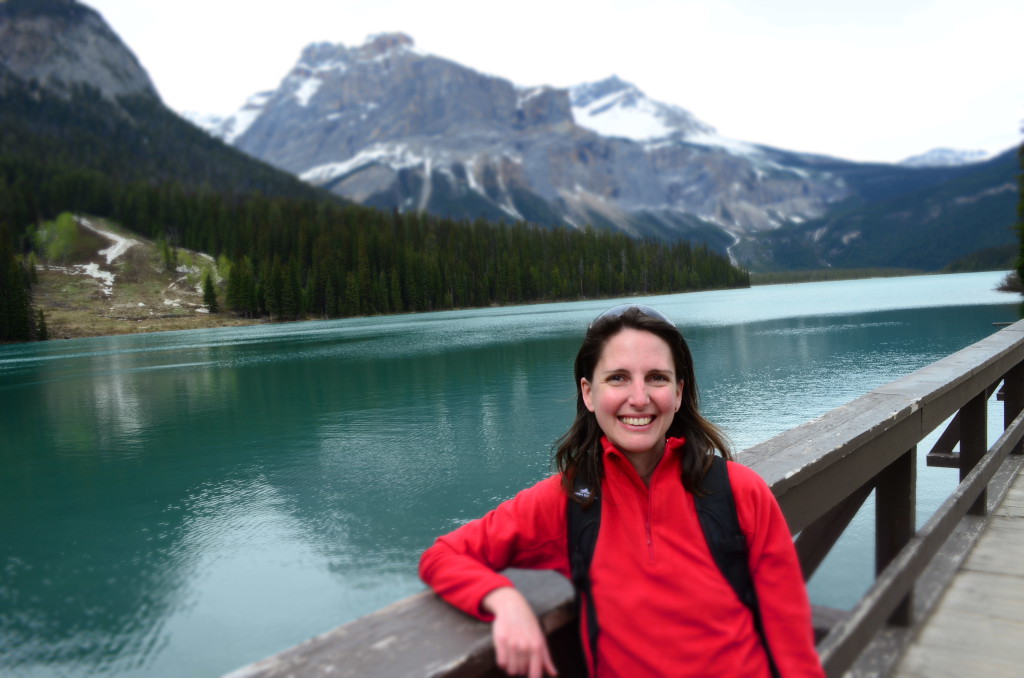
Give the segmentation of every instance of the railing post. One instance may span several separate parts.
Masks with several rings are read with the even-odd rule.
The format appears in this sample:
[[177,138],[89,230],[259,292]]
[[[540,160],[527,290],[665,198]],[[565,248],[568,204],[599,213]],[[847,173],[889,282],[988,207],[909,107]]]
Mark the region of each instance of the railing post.
[[[1016,417],[1024,408],[1024,362],[1014,367],[1005,375],[1003,386],[1004,416],[1004,431]],[[1015,447],[1011,454],[1024,454],[1024,443]]]
[[[892,560],[911,539],[916,529],[916,445],[879,473],[876,479],[875,502],[876,528],[876,575],[881,573]],[[888,620],[890,624],[908,626],[912,623],[912,591],[897,606]]]
[[[987,452],[987,395],[984,391],[967,403],[961,409],[960,478],[961,483]],[[987,489],[982,491],[978,498],[968,511],[970,515],[985,515],[987,510]]]

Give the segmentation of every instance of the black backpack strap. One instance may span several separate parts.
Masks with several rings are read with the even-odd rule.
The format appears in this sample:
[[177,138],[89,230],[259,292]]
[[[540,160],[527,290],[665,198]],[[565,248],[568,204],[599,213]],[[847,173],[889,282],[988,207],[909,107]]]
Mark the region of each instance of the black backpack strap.
[[601,508],[600,495],[581,471],[578,471],[574,483],[573,494],[584,500],[594,493],[594,499],[586,511],[572,496],[568,498],[567,517],[569,559],[573,585],[575,592],[575,607],[578,620],[582,620],[583,606],[585,609],[591,658],[595,671],[597,663],[597,643],[599,627],[591,589],[591,582],[589,574],[600,526]]
[[756,594],[749,568],[746,539],[740,527],[729,477],[726,459],[713,455],[711,466],[703,480],[704,496],[695,496],[697,513],[707,542],[717,565],[739,598],[752,612],[754,624],[765,649],[772,675],[778,677],[779,673],[774,661],[765,635]]

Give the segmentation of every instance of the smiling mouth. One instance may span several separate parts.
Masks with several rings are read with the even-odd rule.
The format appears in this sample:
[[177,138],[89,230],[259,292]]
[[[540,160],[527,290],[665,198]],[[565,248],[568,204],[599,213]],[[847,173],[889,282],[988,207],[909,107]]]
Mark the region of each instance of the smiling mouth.
[[619,417],[620,421],[628,425],[635,426],[644,426],[650,424],[654,419],[654,415],[647,415],[649,416],[637,417],[633,417],[625,416]]

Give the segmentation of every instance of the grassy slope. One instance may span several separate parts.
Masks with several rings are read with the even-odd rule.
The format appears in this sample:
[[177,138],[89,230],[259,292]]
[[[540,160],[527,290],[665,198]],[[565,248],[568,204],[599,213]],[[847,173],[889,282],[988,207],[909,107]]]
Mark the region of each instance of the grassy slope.
[[[89,219],[94,224],[138,242],[110,264],[99,252],[111,245],[111,241],[80,226],[77,247],[67,262],[40,263],[37,269],[38,282],[33,287],[33,305],[44,312],[50,337],[56,339],[252,324],[260,321],[239,318],[229,313],[203,313],[203,298],[200,288],[202,273],[198,270],[192,273],[170,272],[164,269],[159,251],[155,244],[102,219]],[[90,263],[97,264],[100,270],[114,273],[111,295],[104,294],[105,281],[75,271]],[[204,256],[179,250],[183,260],[190,256],[197,266],[214,266],[212,261]],[[223,283],[218,288],[218,302],[223,305]]]

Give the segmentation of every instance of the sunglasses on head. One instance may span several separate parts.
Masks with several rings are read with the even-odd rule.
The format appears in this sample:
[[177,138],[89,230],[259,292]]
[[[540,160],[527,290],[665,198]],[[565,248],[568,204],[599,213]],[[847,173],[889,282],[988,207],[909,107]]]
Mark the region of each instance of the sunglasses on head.
[[598,322],[607,318],[616,318],[623,315],[627,311],[634,308],[644,315],[650,317],[663,321],[673,326],[675,324],[665,314],[649,306],[633,304],[623,304],[609,309],[598,315],[589,325],[588,329],[593,327]]

